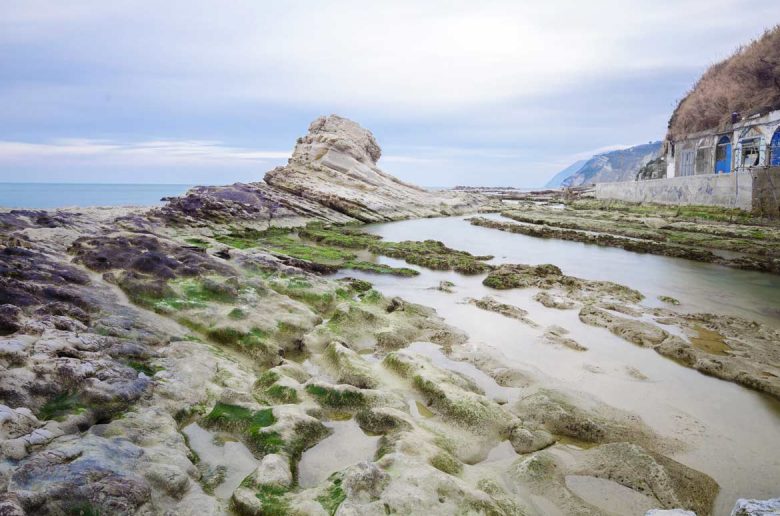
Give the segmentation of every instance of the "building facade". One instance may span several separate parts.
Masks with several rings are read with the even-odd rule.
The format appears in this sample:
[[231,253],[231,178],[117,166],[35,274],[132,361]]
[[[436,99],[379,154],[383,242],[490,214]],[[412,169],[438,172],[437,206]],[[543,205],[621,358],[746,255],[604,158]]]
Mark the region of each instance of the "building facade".
[[735,113],[734,121],[727,130],[710,130],[692,134],[683,139],[666,142],[667,178],[709,174],[727,174],[769,167],[780,167],[780,109],[766,113],[761,113],[739,120]]

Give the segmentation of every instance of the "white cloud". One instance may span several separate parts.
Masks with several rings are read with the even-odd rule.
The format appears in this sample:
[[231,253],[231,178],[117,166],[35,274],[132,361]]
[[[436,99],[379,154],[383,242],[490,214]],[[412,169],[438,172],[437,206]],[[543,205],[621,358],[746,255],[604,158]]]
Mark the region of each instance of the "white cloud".
[[[58,41],[50,55],[88,69],[94,85],[122,96],[146,95],[170,102],[226,103],[248,101],[379,109],[389,116],[425,112],[445,113],[455,107],[489,104],[576,88],[579,82],[619,75],[631,70],[680,66],[709,62],[713,53],[725,53],[723,32],[755,33],[754,28],[772,19],[775,0],[635,0],[629,8],[622,0],[483,1],[371,2],[348,0],[319,3],[301,1],[285,2],[178,0],[163,2],[112,2],[103,4],[85,0],[66,3],[41,1],[21,2],[6,6],[0,29],[0,42]],[[741,29],[734,28],[734,15],[738,13]]]
[[116,164],[138,166],[211,166],[216,165],[225,166],[284,160],[290,157],[290,151],[270,151],[226,146],[214,141],[182,140],[158,140],[128,143],[123,143],[107,140],[73,139],[59,139],[46,143],[34,143],[15,141],[0,141],[0,165],[8,166],[14,163],[49,162],[56,160],[71,160],[84,165],[97,165]]
[[631,145],[621,144],[615,144],[598,147],[594,149],[587,150],[566,156],[562,157],[564,162],[568,161],[572,162],[584,159],[589,159],[594,156],[612,151],[625,149],[631,147]]

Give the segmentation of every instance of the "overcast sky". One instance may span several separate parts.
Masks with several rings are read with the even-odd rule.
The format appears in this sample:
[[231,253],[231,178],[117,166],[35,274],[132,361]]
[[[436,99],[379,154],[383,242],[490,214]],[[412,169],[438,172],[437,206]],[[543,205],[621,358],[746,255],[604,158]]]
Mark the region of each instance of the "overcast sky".
[[318,115],[336,113],[353,119],[374,132],[383,150],[380,167],[406,180],[429,187],[462,184],[537,186],[574,161],[600,151],[661,139],[674,104],[705,69],[780,20],[777,0],[693,0],[393,1],[156,1],[0,0],[0,181],[115,182],[217,184],[261,179],[265,171],[285,162],[296,140]]

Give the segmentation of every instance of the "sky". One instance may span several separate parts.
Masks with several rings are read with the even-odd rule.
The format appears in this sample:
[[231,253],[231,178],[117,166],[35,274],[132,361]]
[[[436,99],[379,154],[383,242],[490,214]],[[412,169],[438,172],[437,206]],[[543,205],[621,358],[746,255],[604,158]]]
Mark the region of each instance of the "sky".
[[378,166],[403,179],[424,186],[482,185],[539,186],[572,162],[609,150],[662,139],[671,110],[704,70],[780,21],[777,0],[687,0],[403,1],[272,1],[132,0],[92,1],[0,0],[0,182],[73,182],[219,184],[260,180],[266,171],[285,163],[295,143],[317,116],[334,113],[351,118],[373,132],[384,152]]

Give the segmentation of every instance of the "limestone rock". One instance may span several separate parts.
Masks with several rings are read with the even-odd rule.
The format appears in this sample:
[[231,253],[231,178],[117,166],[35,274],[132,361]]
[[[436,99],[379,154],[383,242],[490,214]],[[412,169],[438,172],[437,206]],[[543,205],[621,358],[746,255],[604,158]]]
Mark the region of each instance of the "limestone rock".
[[252,474],[248,478],[253,487],[266,486],[272,486],[289,488],[292,484],[293,479],[289,464],[289,460],[281,455],[277,454],[267,454],[262,460],[260,464]]
[[458,213],[474,209],[482,200],[472,194],[458,193],[434,193],[403,182],[379,169],[377,164],[381,151],[373,135],[353,121],[334,115],[321,117],[310,124],[308,135],[299,139],[288,165],[274,169],[265,175],[265,182],[281,190],[321,204],[331,209],[363,222],[372,222],[410,217],[419,217]]
[[736,504],[731,513],[731,516],[774,516],[780,514],[780,498],[775,498],[766,500],[744,499],[738,499]]

